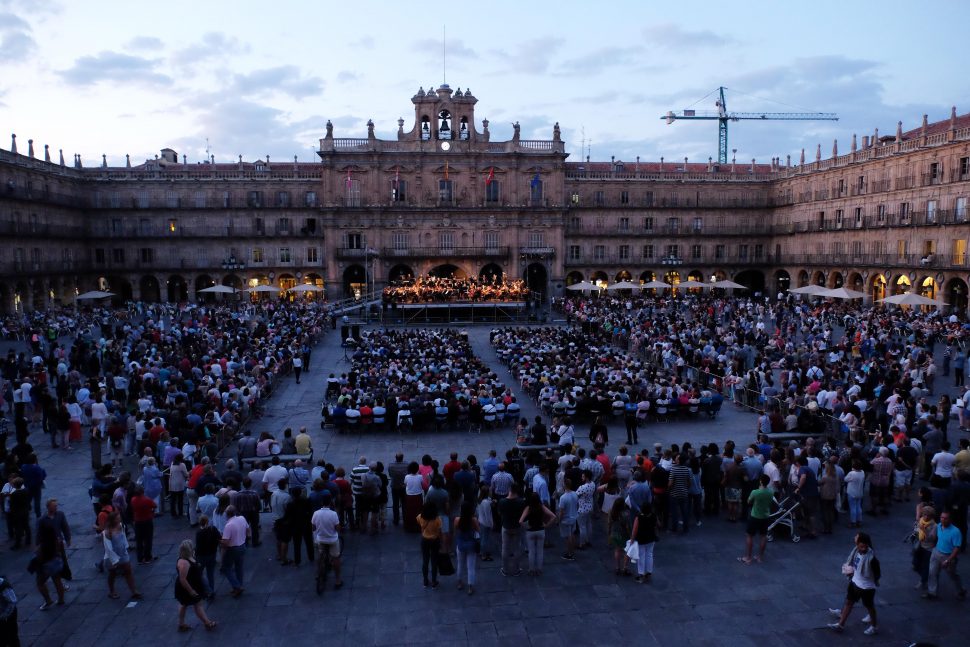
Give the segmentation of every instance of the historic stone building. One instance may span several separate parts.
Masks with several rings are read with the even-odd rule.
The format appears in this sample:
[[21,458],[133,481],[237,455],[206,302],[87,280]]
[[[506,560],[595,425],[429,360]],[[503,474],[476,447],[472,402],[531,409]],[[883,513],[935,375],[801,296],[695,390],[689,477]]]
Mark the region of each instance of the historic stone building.
[[44,307],[49,301],[68,302],[80,291],[107,288],[121,299],[180,300],[200,298],[199,291],[216,283],[242,288],[262,284],[284,289],[303,282],[323,286],[329,299],[366,295],[393,280],[424,274],[495,275],[525,279],[542,298],[562,294],[566,285],[584,279],[600,282],[728,278],[767,294],[809,282],[862,290],[871,298],[912,289],[938,297],[966,312],[970,264],[967,260],[967,200],[970,195],[970,114],[904,132],[853,139],[849,153],[822,160],[820,147],[812,160],[712,164],[685,160],[568,162],[557,123],[546,140],[522,140],[516,125],[511,141],[491,141],[487,119],[476,124],[474,94],[444,86],[413,96],[414,118],[407,131],[401,118],[396,140],[377,139],[371,122],[364,138],[337,138],[328,122],[315,162],[265,160],[192,164],[167,148],[155,159],[126,167],[84,166],[78,156],[70,164],[33,151],[0,150],[0,312]]

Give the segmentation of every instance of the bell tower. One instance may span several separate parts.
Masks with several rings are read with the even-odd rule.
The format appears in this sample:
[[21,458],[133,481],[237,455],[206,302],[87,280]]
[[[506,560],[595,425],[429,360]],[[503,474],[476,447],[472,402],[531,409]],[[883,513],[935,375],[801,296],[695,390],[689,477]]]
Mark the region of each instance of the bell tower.
[[474,128],[474,106],[478,102],[469,89],[463,92],[459,87],[455,92],[447,84],[443,84],[435,90],[424,91],[423,87],[411,98],[415,108],[415,118],[414,127],[408,135],[399,130],[399,139],[406,139],[422,141],[477,141],[477,135]]

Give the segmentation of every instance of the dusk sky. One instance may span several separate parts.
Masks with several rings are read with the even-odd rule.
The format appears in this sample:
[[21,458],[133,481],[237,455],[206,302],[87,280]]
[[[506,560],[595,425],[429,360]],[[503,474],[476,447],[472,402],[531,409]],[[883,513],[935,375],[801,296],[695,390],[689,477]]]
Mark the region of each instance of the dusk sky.
[[669,110],[713,110],[713,89],[727,86],[729,111],[837,111],[839,122],[741,122],[730,125],[730,145],[745,162],[790,154],[795,163],[802,147],[813,161],[817,142],[827,158],[837,137],[840,152],[848,152],[852,134],[893,134],[899,119],[907,130],[918,126],[923,112],[933,121],[947,118],[953,104],[960,115],[970,111],[970,78],[964,66],[970,2],[942,0],[932,6],[911,2],[721,2],[515,2],[500,0],[467,3],[313,2],[234,1],[142,3],[0,0],[0,148],[10,148],[9,133],[16,133],[21,153],[33,137],[38,157],[47,143],[70,159],[79,152],[87,166],[97,165],[106,153],[111,164],[123,164],[127,152],[136,164],[170,146],[193,161],[204,160],[207,137],[217,162],[259,158],[312,161],[327,119],[333,120],[336,137],[364,137],[368,118],[374,119],[378,137],[395,138],[398,116],[412,126],[414,92],[442,84],[442,27],[447,28],[447,84],[471,89],[478,100],[475,119],[489,118],[493,141],[510,138],[512,121],[521,122],[523,139],[549,139],[558,120],[572,161],[580,160],[584,134],[593,160],[621,159],[705,161],[717,155],[717,122],[678,122],[668,127],[659,117]]

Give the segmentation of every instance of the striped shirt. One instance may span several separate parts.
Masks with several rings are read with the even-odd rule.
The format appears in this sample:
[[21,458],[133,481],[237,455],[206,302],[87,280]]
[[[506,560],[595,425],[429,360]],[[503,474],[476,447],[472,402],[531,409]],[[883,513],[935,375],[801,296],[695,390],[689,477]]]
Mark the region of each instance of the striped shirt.
[[669,481],[669,496],[677,498],[684,498],[688,496],[691,479],[691,471],[687,466],[681,465],[675,465],[671,467]]

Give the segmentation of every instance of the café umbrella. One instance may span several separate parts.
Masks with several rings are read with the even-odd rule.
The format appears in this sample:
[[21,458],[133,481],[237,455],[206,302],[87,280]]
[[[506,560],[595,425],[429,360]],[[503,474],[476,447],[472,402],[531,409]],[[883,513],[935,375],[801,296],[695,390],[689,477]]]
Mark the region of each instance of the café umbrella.
[[606,289],[610,291],[616,290],[633,289],[640,289],[641,285],[628,281],[621,281],[608,286]]
[[595,284],[588,281],[583,281],[566,287],[567,289],[575,291],[599,290],[601,288]]
[[115,296],[114,293],[96,290],[92,291],[86,292],[75,297],[76,300],[90,300],[106,298],[113,296]]
[[220,285],[214,285],[209,287],[202,289],[197,292],[202,293],[211,293],[228,294],[232,294],[236,292],[236,290],[230,286]]
[[935,306],[937,307],[946,305],[944,302],[929,298],[916,293],[907,292],[901,294],[893,295],[879,300],[880,302],[901,305]]

